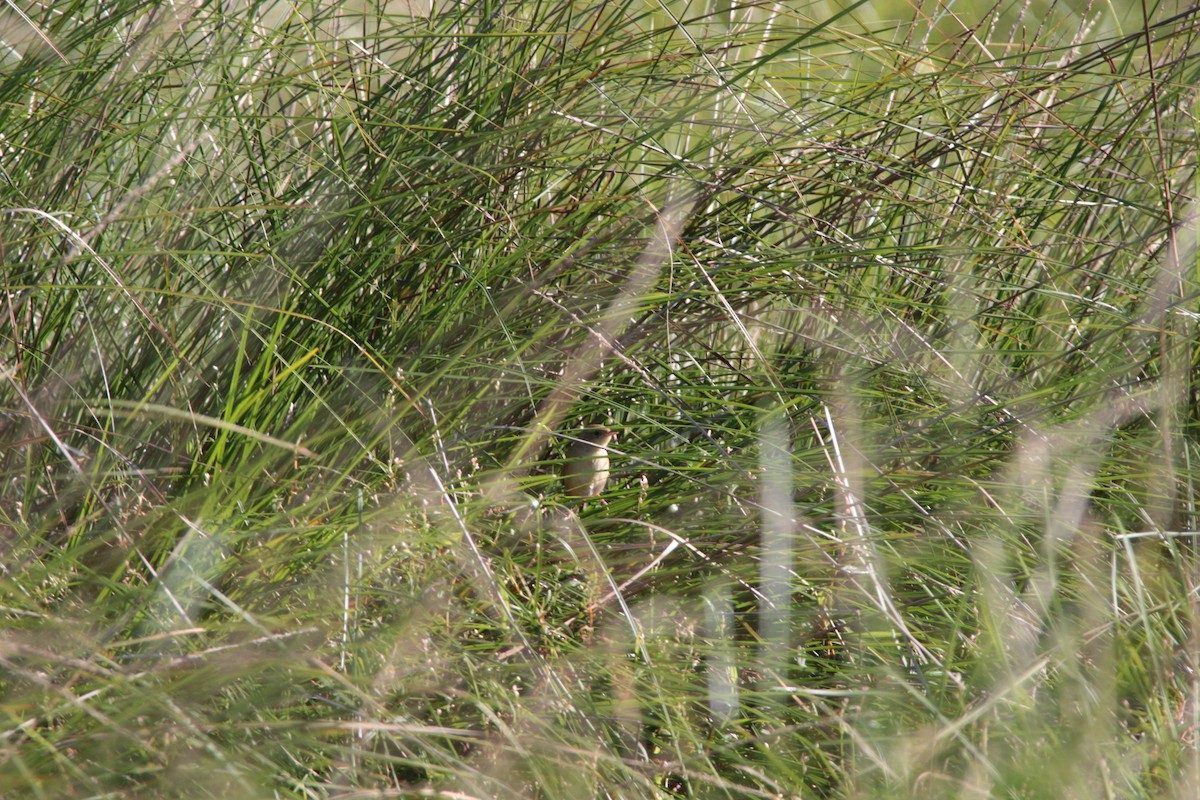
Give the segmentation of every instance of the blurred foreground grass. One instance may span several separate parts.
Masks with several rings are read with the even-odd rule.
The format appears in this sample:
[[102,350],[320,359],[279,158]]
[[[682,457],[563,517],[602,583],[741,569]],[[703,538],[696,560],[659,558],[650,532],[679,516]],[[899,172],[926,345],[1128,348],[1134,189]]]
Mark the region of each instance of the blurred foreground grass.
[[[510,3],[399,5],[80,3],[8,8],[0,23],[0,349],[0,794],[4,797],[1194,797],[1200,789],[1197,610],[1196,151],[1197,9],[1146,7],[1144,18],[1031,4],[965,17],[927,8],[859,6]],[[567,506],[555,474],[567,434],[594,422],[622,429],[604,502]]]

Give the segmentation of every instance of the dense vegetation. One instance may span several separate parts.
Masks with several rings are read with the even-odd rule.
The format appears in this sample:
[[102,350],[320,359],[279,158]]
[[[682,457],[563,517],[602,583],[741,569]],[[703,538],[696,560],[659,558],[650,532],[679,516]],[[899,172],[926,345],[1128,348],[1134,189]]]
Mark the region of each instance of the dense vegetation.
[[[1200,9],[1137,7],[1129,18],[1071,3],[948,11],[940,4],[521,3],[166,3],[8,4],[0,29],[0,615],[0,793],[2,797],[1195,797],[1200,780],[1200,687],[1196,212]],[[556,463],[579,428],[600,422],[620,429],[603,500],[565,498]]]

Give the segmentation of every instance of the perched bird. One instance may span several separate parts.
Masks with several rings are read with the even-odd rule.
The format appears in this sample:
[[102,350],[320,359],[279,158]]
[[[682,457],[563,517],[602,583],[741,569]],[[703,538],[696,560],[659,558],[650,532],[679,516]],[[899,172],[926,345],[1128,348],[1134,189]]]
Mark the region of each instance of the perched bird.
[[609,476],[610,463],[607,446],[616,436],[616,432],[602,426],[595,426],[583,430],[567,449],[562,470],[562,478],[567,494],[576,497],[590,497],[599,495],[604,489]]

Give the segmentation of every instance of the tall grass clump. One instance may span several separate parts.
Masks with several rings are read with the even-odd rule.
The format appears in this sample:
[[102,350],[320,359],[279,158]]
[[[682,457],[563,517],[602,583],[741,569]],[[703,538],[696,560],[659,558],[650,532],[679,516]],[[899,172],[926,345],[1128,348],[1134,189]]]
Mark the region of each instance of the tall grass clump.
[[[1074,4],[999,5],[616,2],[77,2],[6,5],[0,25],[0,793],[9,797],[846,797],[1193,798],[1200,789],[1200,688],[1196,200],[1197,9],[1146,5],[1131,13]],[[565,498],[556,466],[572,436],[591,423],[620,430],[603,498]]]

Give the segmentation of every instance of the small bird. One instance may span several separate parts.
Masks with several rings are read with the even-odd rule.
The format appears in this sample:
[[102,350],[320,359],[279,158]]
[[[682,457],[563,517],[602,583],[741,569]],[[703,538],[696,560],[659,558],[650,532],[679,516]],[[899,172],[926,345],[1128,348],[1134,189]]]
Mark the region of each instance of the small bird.
[[616,432],[602,426],[585,428],[567,448],[562,473],[562,479],[565,485],[567,494],[576,497],[592,497],[600,495],[608,482],[610,463],[607,446],[617,436]]

